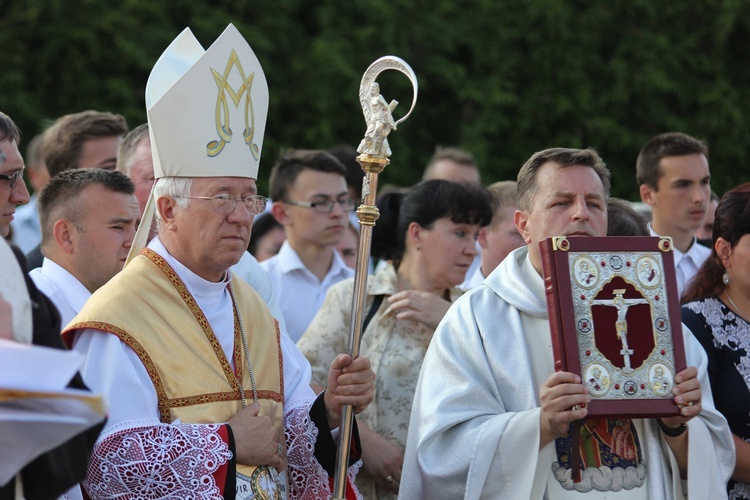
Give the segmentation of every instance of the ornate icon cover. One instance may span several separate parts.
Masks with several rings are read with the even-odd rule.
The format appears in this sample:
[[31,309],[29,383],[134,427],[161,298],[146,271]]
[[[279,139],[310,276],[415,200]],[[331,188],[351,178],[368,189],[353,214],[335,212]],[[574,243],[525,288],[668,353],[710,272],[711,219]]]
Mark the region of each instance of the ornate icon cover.
[[578,373],[591,394],[588,416],[634,418],[674,416],[680,412],[671,395],[675,375],[686,367],[671,238],[655,237],[553,237],[540,243],[554,358],[556,370]]

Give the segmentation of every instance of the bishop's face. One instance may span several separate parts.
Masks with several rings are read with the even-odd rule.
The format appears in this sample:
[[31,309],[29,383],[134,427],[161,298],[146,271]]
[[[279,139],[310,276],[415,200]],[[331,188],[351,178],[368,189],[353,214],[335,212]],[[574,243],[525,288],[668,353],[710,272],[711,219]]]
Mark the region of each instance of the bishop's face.
[[536,177],[536,192],[531,201],[531,209],[516,212],[516,226],[529,247],[529,257],[536,270],[541,273],[541,263],[538,243],[553,236],[606,236],[607,221],[606,198],[602,181],[592,167],[578,165],[562,168],[554,162],[548,162],[538,169]]
[[[245,208],[242,202],[238,202],[234,209],[226,214],[215,212],[212,201],[201,199],[190,199],[188,207],[184,209],[170,204],[162,214],[164,229],[160,233],[160,237],[171,254],[192,271],[207,280],[216,282],[222,279],[224,272],[239,261],[248,246],[251,228],[254,217]],[[221,194],[227,194],[239,200],[257,193],[255,179],[236,177],[222,177],[220,178],[197,178],[193,180],[190,196],[212,197]]]

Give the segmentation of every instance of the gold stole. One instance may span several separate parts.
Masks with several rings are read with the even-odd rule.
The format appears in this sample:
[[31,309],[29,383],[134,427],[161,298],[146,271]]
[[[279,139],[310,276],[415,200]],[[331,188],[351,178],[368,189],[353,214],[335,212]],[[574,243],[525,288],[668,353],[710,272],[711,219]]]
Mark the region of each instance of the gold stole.
[[[270,417],[279,436],[284,436],[283,388],[283,365],[278,325],[257,293],[244,281],[236,279],[231,282],[236,300],[234,328],[233,370],[201,309],[176,273],[162,257],[147,248],[125,268],[88,300],[84,307],[63,333],[66,337],[76,330],[95,329],[115,334],[138,355],[149,375],[157,394],[160,421],[170,423],[179,418],[183,423],[224,423],[243,408],[237,379],[242,380],[247,400],[252,403],[253,392],[237,314],[240,309],[258,391],[260,414]],[[245,466],[237,463],[237,472],[259,480],[268,475],[268,467]]]

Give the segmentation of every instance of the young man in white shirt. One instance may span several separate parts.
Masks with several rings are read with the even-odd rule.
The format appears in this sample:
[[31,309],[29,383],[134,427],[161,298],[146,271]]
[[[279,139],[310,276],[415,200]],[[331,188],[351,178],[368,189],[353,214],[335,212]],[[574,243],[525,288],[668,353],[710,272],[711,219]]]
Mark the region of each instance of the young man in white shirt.
[[289,336],[296,342],[303,334],[320,308],[331,285],[354,275],[354,270],[348,267],[335,249],[348,230],[348,217],[355,204],[350,198],[345,178],[346,170],[339,160],[325,151],[292,150],[283,155],[273,168],[270,179],[270,194],[273,201],[272,214],[285,228],[287,239],[277,255],[261,263],[271,276],[280,298],[280,303]]
[[77,169],[62,172],[50,181],[41,192],[38,203],[42,230],[42,250],[45,256],[41,267],[31,271],[30,276],[38,288],[53,301],[61,316],[61,327],[66,326],[81,309],[93,292],[103,285],[122,269],[135,235],[141,212],[134,194],[134,186],[128,177],[119,172],[101,169]]
[[651,235],[656,236],[669,236],[673,239],[678,294],[681,295],[706,258],[710,255],[710,249],[697,243],[694,233],[702,224],[706,214],[711,193],[707,143],[682,133],[672,132],[658,135],[649,140],[640,151],[636,164],[637,176],[642,201],[652,207]]

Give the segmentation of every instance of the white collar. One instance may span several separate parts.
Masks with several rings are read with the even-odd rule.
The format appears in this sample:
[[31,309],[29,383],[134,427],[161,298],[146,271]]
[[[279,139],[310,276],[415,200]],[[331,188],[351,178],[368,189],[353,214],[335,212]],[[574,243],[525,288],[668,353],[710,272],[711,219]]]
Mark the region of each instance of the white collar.
[[197,297],[217,297],[222,295],[225,291],[232,278],[232,274],[230,270],[226,271],[224,279],[219,282],[211,282],[199,276],[171,255],[164,245],[157,236],[152,239],[148,246],[152,250],[164,258],[167,262],[174,270],[192,294]]
[[43,260],[41,269],[42,273],[51,279],[63,292],[65,297],[77,315],[91,296],[91,292],[72,274],[61,266],[50,259],[45,257]]
[[546,302],[544,283],[543,279],[534,267],[530,260],[528,253],[521,264],[521,272],[527,285],[530,290],[537,298],[543,302]]
[[[291,246],[287,239],[282,245],[278,253],[278,260],[280,269],[284,274],[298,269],[312,274],[303,262],[296,251]],[[331,266],[327,272],[325,277],[334,276],[343,272],[348,276],[352,275],[346,270],[350,270],[336,250],[332,248],[333,256]]]
[[[705,258],[705,251],[706,247],[698,243],[697,239],[694,235],[693,241],[687,252],[683,253],[673,245],[673,252],[676,265],[681,261],[683,257],[688,257],[700,265]],[[661,237],[662,236],[654,231],[653,227],[649,223],[649,229],[651,236]]]

